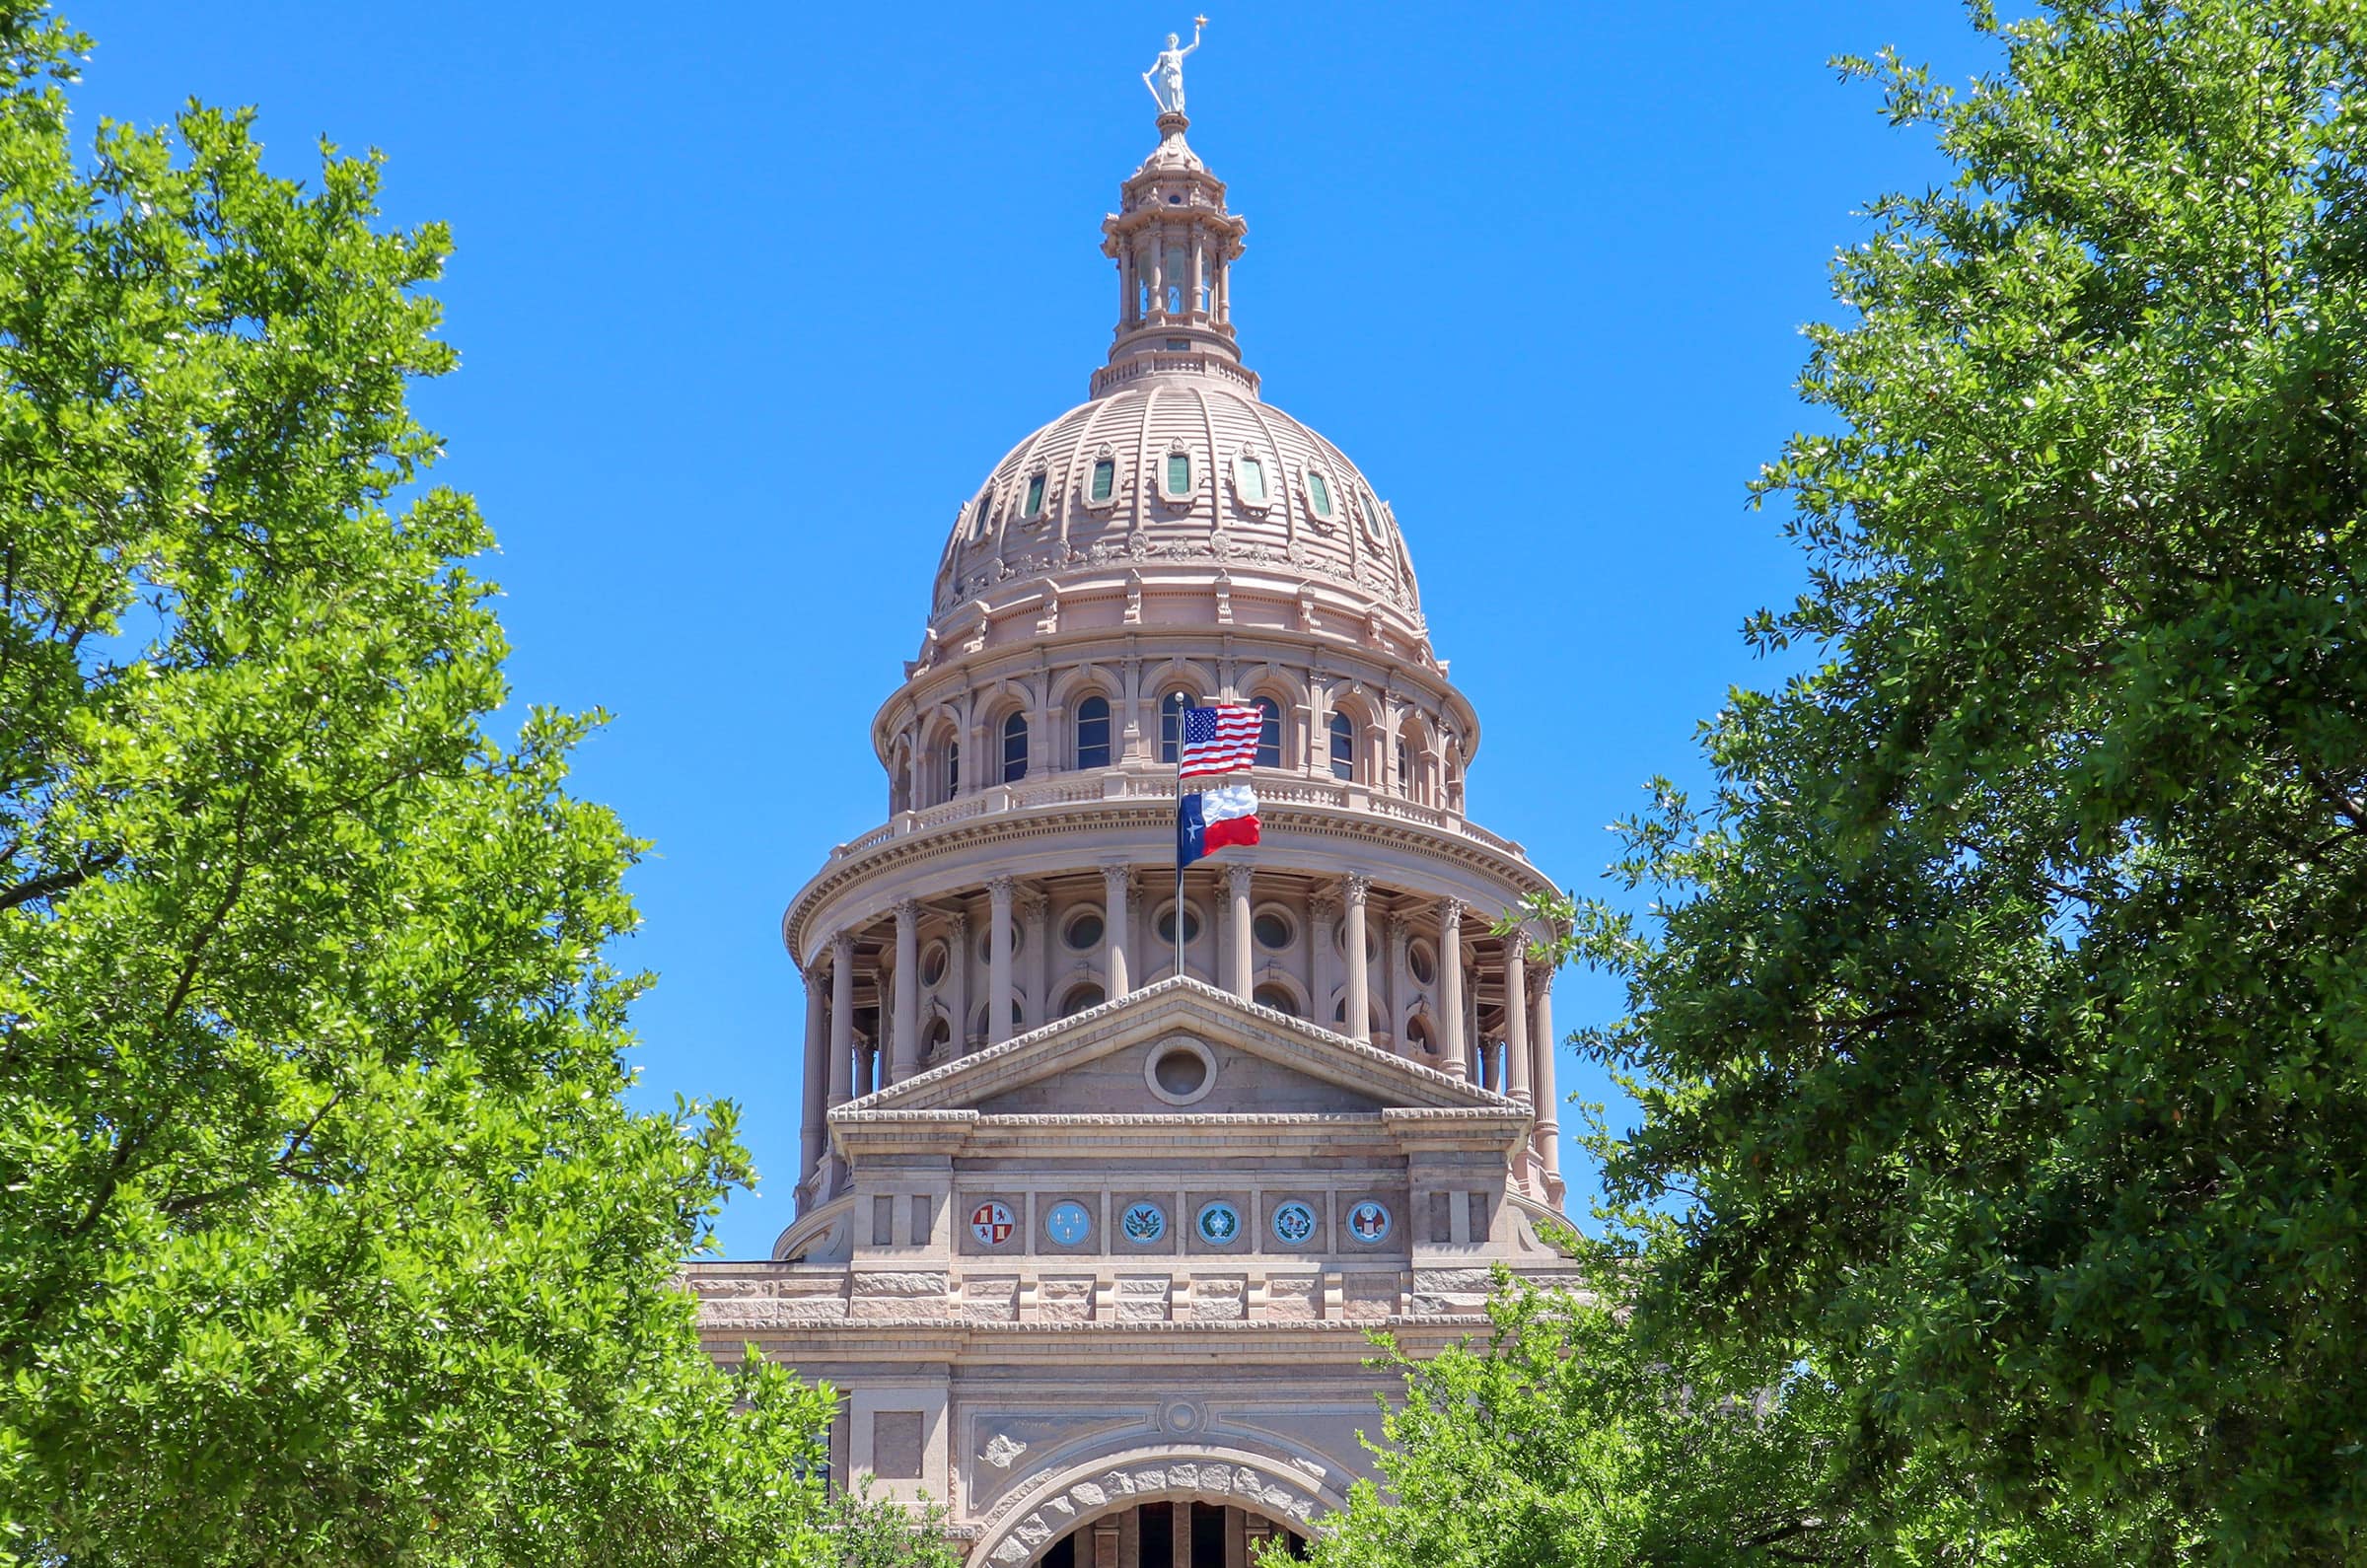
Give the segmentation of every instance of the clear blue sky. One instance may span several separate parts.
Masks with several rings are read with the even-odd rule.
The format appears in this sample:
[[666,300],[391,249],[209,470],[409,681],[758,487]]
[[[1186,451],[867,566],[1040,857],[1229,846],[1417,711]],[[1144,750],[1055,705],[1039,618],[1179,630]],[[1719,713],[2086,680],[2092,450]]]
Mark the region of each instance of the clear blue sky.
[[[441,479],[475,491],[499,535],[516,698],[616,715],[582,755],[578,783],[657,846],[633,880],[647,925],[621,957],[662,976],[638,1011],[646,1098],[733,1096],[772,1191],[733,1202],[721,1230],[731,1255],[760,1255],[791,1215],[802,1000],[776,933],[780,909],[829,849],[885,814],[866,727],[916,647],[931,573],[953,513],[1013,442],[1080,398],[1107,343],[1114,295],[1097,225],[1155,137],[1140,71],[1193,4],[931,5],[317,4],[86,0],[65,13],[97,38],[79,109],[153,123],[188,97],[255,107],[276,171],[308,176],[317,137],[385,150],[393,221],[448,220],[459,249],[441,292],[464,368],[416,399],[451,449]],[[1736,634],[1750,609],[1791,597],[1803,575],[1773,517],[1744,510],[1744,484],[1799,422],[1800,323],[1829,316],[1827,258],[1864,236],[1868,199],[1941,175],[1924,136],[1890,130],[1869,86],[1838,84],[1827,58],[1892,43],[1957,81],[1989,62],[1955,4],[1709,0],[1663,6],[1220,6],[1187,73],[1194,140],[1252,225],[1234,314],[1267,394],[1354,455],[1405,526],[1437,647],[1483,720],[1470,805],[1562,884],[1598,891],[1614,820],[1655,771],[1694,778],[1692,730],[1735,682],[1769,679]],[[1615,986],[1565,973],[1555,996],[1563,1027],[1617,1014]],[[1563,1086],[1604,1099],[1604,1083],[1564,1054]],[[1591,1177],[1570,1156],[1575,1207]]]

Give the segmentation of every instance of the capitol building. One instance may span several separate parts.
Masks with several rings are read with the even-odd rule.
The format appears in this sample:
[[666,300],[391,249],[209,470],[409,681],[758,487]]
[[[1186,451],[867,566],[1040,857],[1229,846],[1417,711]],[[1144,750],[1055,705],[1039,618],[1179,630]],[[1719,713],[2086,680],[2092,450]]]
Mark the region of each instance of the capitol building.
[[[1115,282],[1115,335],[1083,402],[1023,437],[960,504],[931,580],[916,654],[873,720],[869,743],[885,776],[885,820],[829,853],[783,913],[782,940],[806,981],[798,1214],[765,1260],[691,1264],[707,1345],[732,1362],[749,1346],[841,1391],[830,1456],[835,1480],[940,1504],[970,1568],[1245,1568],[1264,1542],[1302,1540],[1371,1465],[1356,1434],[1379,1429],[1368,1329],[1385,1328],[1412,1355],[1484,1329],[1492,1267],[1567,1283],[1570,1267],[1539,1232],[1562,1211],[1549,973],[1493,926],[1550,881],[1469,814],[1481,725],[1430,639],[1407,537],[1375,484],[1346,453],[1266,399],[1235,329],[1235,276],[1247,226],[1186,138],[1179,48],[1169,43],[1155,145],[1101,227]],[[1176,872],[1179,730],[1184,708],[1223,701],[1259,710],[1254,785],[1262,838]]]

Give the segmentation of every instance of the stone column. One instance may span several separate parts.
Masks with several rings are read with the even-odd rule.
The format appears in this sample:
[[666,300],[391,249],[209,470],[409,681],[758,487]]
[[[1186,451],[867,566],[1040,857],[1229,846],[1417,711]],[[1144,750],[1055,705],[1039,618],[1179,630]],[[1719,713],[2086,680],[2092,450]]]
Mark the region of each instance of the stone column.
[[919,911],[916,901],[906,898],[895,904],[895,964],[888,1081],[896,1084],[913,1075],[919,1063],[917,931]]
[[966,1051],[968,1036],[968,982],[970,960],[967,913],[958,908],[949,919],[949,959],[945,986],[951,1026],[951,1049],[957,1058]]
[[1361,874],[1352,874],[1343,880],[1346,924],[1345,941],[1347,969],[1346,992],[1346,1033],[1357,1041],[1370,1042],[1370,1003],[1367,947],[1366,905],[1372,880]]
[[829,1053],[827,1108],[834,1108],[850,1100],[853,1070],[853,964],[854,943],[851,933],[841,931],[833,936],[831,951],[831,994],[829,1014]]
[[1548,1201],[1558,1204],[1565,1185],[1559,1170],[1555,1038],[1551,1005],[1552,967],[1542,965],[1533,978],[1534,1006],[1532,1044],[1535,1055],[1534,1084],[1537,1111],[1537,1144],[1542,1167],[1542,1177]]
[[[852,933],[841,931],[833,936],[831,946],[831,996],[829,1009],[828,1081],[826,1108],[833,1108],[851,1100],[854,1063],[853,1023],[853,965],[854,944]],[[825,1130],[824,1148],[828,1167],[819,1196],[825,1201],[832,1196],[843,1178],[844,1163],[830,1149]]]
[[1040,1027],[1051,1018],[1052,1001],[1047,994],[1050,978],[1050,942],[1048,932],[1049,897],[1039,889],[1032,889],[1021,895],[1019,903],[1026,940],[1023,947],[1027,957],[1029,985],[1025,989],[1027,999],[1025,1027],[1029,1029]]
[[1342,905],[1335,895],[1323,892],[1310,900],[1309,913],[1313,927],[1308,944],[1310,959],[1310,1018],[1320,1026],[1328,1027],[1332,1022],[1330,1011],[1335,933]]
[[1178,1568],[1193,1565],[1191,1532],[1192,1507],[1188,1497],[1178,1497],[1170,1507],[1172,1553],[1170,1561]]
[[991,914],[987,1006],[987,1038],[990,1045],[1003,1042],[1011,1036],[1012,940],[1012,906],[1016,884],[1010,876],[999,876],[989,880]]
[[1532,1103],[1531,1074],[1532,1061],[1528,1036],[1528,998],[1526,972],[1526,936],[1517,930],[1505,939],[1505,971],[1506,1025],[1505,1057],[1507,1082],[1503,1092],[1521,1103]]
[[1385,917],[1384,942],[1388,983],[1385,1017],[1389,1020],[1393,1048],[1400,1056],[1413,1057],[1416,1053],[1410,1040],[1407,1025],[1410,997],[1408,962],[1409,933],[1404,915],[1393,911]]
[[1130,869],[1123,866],[1105,866],[1103,872],[1105,887],[1104,933],[1105,941],[1105,966],[1104,987],[1106,999],[1114,1000],[1129,993],[1127,941]]
[[1468,1076],[1464,1030],[1464,998],[1461,925],[1464,907],[1459,899],[1442,900],[1439,917],[1440,933],[1437,956],[1439,992],[1438,1018],[1441,1070],[1457,1076]]
[[1252,932],[1252,901],[1253,874],[1249,865],[1237,864],[1226,868],[1226,881],[1230,901],[1231,991],[1245,1001],[1252,997],[1254,970]]
[[826,1144],[826,1114],[830,1066],[827,1011],[819,962],[808,969],[803,976],[806,992],[801,1148],[801,1163],[797,1177],[801,1212],[810,1212],[820,1197],[814,1186],[816,1172]]

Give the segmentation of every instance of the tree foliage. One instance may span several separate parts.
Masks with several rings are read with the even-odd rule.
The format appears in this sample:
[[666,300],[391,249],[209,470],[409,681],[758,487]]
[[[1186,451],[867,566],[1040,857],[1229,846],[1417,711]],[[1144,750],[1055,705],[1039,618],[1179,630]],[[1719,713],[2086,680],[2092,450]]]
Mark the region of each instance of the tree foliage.
[[1625,1292],[1617,1269],[1596,1258],[1596,1291],[1573,1293],[1499,1281],[1489,1337],[1418,1362],[1392,1349],[1379,1365],[1401,1376],[1405,1397],[1383,1418],[1384,1442],[1370,1445],[1384,1483],[1358,1482],[1344,1511],[1324,1523],[1311,1553],[1319,1568],[1859,1568],[1928,1564],[2063,1568],[2119,1563],[2092,1518],[2028,1526],[1994,1520],[1973,1484],[1949,1463],[1923,1458],[1873,1485],[1846,1468],[1848,1406],[1843,1392],[1809,1365],[1735,1353],[1696,1336],[1657,1336],[1651,1325],[1606,1304]]
[[1658,896],[1647,925],[1600,905],[1579,911],[1578,948],[1629,975],[1631,1016],[1587,1041],[1636,1087],[1643,1123],[1610,1150],[1609,1182],[1621,1201],[1681,1205],[1683,1242],[1654,1264],[1653,1309],[1757,1347],[1796,1346],[1846,1390],[1861,1468],[1945,1455],[2024,1518],[2087,1501],[2126,1518],[2168,1505],[2123,1560],[2359,1562],[2367,1551],[2367,642],[2361,638],[2367,482],[2367,9],[2351,0],[2063,0],[2012,26],[1973,11],[2005,64],[1958,96],[1889,56],[1867,63],[1897,123],[1929,126],[1957,173],[1942,188],[1885,199],[1834,274],[1847,324],[1817,327],[1802,390],[1837,432],[1797,436],[1757,484],[1812,558],[1810,591],[1751,627],[1762,649],[1815,649],[1818,663],[1777,691],[1740,691],[1704,735],[1715,791],[1697,802],[1667,786],[1627,831],[1626,878]]
[[439,449],[404,406],[407,383],[452,368],[431,297],[448,236],[375,227],[379,161],[324,150],[311,188],[265,174],[247,116],[190,106],[167,131],[103,124],[80,162],[66,120],[76,37],[37,5],[0,0],[0,1558],[101,1565],[298,1562],[718,1564],[830,1559],[816,1472],[830,1396],[767,1366],[726,1374],[701,1355],[675,1260],[701,1243],[727,1189],[751,1176],[724,1103],[653,1116],[624,1109],[626,1007],[640,984],[603,957],[635,920],[619,880],[638,848],[609,813],[564,794],[567,753],[591,720],[538,711],[505,748],[479,722],[506,700],[491,586],[462,565],[491,543],[470,501],[420,478]]

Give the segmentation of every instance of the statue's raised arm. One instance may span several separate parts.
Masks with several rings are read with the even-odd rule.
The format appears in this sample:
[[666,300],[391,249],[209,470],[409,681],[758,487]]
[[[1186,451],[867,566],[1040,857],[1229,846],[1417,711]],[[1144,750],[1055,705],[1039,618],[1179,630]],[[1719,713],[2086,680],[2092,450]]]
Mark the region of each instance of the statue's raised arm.
[[1151,68],[1141,76],[1163,113],[1183,114],[1184,110],[1183,58],[1200,46],[1202,30],[1207,20],[1202,16],[1194,19],[1194,37],[1189,45],[1180,45],[1179,36],[1171,33]]

